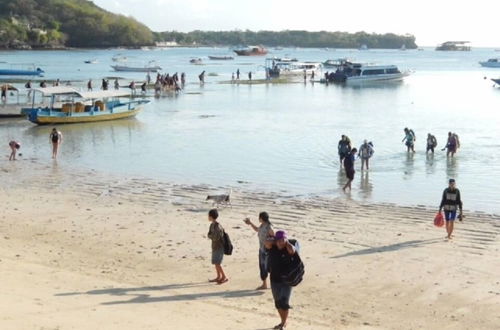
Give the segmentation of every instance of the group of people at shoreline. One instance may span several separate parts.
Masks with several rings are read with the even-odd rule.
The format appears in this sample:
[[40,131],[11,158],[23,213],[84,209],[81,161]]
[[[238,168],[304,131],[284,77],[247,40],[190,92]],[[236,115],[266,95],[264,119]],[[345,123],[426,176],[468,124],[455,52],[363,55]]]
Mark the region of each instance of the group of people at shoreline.
[[[59,148],[62,143],[62,133],[54,127],[50,133],[49,136],[49,140],[52,146],[52,159],[56,159],[58,154]],[[15,140],[11,140],[8,144],[11,151],[9,158],[9,161],[15,161],[16,159],[16,155],[22,156],[22,154],[17,152],[19,151],[21,147],[21,143],[19,141]]]
[[[258,260],[260,276],[262,283],[256,290],[264,290],[268,289],[267,280],[269,276],[270,280],[270,286],[275,306],[280,318],[280,323],[272,328],[280,330],[286,328],[290,305],[290,301],[292,290],[292,286],[286,279],[291,264],[296,260],[301,260],[298,256],[299,251],[297,241],[289,239],[287,233],[281,229],[275,232],[271,223],[267,212],[259,212],[259,224],[255,224],[247,217],[243,221],[257,233],[259,242]],[[222,262],[225,254],[224,247],[224,229],[218,220],[219,216],[217,209],[211,209],[208,213],[208,220],[210,224],[207,236],[211,241],[211,263],[215,266],[216,276],[214,279],[208,281],[220,285],[225,283],[229,280],[222,267]]]

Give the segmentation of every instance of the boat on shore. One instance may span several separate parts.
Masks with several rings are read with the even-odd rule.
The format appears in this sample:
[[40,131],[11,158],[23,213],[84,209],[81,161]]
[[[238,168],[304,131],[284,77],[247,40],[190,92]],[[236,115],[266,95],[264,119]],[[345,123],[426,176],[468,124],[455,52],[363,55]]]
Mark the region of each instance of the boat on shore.
[[211,60],[233,60],[234,58],[235,57],[229,56],[210,56],[209,54],[208,58]]
[[469,41],[447,41],[437,46],[435,50],[438,51],[470,51],[471,47],[468,45]]
[[250,47],[239,49],[235,49],[234,52],[239,56],[262,56],[267,54],[269,51],[265,48],[261,46],[248,46]]
[[346,83],[361,82],[388,81],[394,81],[401,80],[410,74],[409,70],[402,73],[396,65],[381,65],[357,63],[346,62],[346,63],[339,67],[336,72],[330,73],[327,79],[328,82]]
[[484,67],[495,68],[500,68],[500,58],[491,58],[486,61],[480,61],[479,64]]
[[111,66],[115,71],[126,72],[157,72],[163,69],[153,61],[152,61],[147,64],[148,65],[142,66],[138,66],[118,65],[111,65]]
[[82,92],[69,87],[58,87],[37,88],[32,90],[33,94],[33,101],[35,98],[35,94],[40,93],[45,97],[51,97],[50,105],[44,108],[33,106],[22,109],[23,112],[28,114],[28,120],[38,125],[51,124],[60,124],[83,123],[114,120],[133,117],[142,110],[141,104],[150,103],[147,99],[122,101],[123,98],[129,98],[131,94],[127,91],[112,90],[104,91]]

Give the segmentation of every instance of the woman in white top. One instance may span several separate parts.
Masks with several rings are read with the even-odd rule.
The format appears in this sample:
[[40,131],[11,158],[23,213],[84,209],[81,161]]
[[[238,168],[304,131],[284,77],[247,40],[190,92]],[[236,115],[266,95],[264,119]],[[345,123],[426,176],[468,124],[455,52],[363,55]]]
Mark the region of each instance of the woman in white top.
[[257,226],[252,223],[248,217],[243,221],[248,225],[249,225],[257,232],[259,240],[259,264],[261,280],[263,281],[262,285],[257,288],[259,290],[263,290],[268,288],[267,282],[268,272],[268,255],[265,248],[264,244],[267,239],[274,236],[274,232],[271,224],[269,220],[269,216],[267,212],[261,212],[259,215],[259,221],[261,225]]

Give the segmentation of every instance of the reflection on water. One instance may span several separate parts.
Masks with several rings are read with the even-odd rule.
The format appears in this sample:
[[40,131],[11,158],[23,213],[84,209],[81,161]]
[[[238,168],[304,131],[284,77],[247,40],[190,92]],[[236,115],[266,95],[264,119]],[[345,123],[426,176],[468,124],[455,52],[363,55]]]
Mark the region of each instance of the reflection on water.
[[456,156],[452,157],[448,156],[446,160],[446,174],[448,178],[458,178],[459,174],[458,169],[458,163],[457,158]]
[[435,167],[436,169],[434,162],[434,153],[429,152],[429,153],[426,154],[426,173],[430,175],[431,175],[435,173]]
[[360,196],[365,200],[370,200],[372,196],[373,186],[373,185],[370,181],[369,177],[370,173],[369,171],[362,171],[360,175],[361,178],[360,183],[360,192],[361,190]]
[[414,170],[414,165],[415,153],[413,152],[407,152],[405,158],[404,162],[404,166],[403,179],[407,180],[410,179],[413,174]]

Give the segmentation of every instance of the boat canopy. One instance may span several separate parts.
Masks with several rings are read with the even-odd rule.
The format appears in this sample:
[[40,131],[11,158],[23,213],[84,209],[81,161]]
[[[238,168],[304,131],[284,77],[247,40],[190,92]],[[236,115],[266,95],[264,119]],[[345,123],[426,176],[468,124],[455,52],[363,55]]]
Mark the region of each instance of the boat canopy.
[[123,90],[124,91],[116,90],[106,90],[83,92],[70,87],[60,86],[54,87],[38,88],[32,89],[37,92],[41,92],[44,96],[65,95],[71,95],[82,98],[87,99],[98,99],[116,97],[123,97],[130,96],[130,92]]

